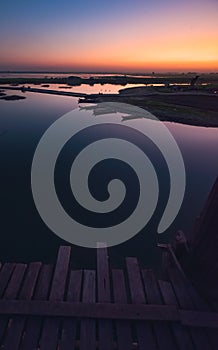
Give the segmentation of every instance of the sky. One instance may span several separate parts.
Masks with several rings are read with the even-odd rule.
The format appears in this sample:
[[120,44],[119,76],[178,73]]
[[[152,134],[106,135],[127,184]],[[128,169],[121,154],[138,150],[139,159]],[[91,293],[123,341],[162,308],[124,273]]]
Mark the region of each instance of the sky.
[[209,72],[218,71],[218,0],[154,0],[150,1],[144,0],[57,0],[50,1],[40,0],[35,1],[25,0],[0,0],[0,71],[40,71],[123,72],[202,71]]

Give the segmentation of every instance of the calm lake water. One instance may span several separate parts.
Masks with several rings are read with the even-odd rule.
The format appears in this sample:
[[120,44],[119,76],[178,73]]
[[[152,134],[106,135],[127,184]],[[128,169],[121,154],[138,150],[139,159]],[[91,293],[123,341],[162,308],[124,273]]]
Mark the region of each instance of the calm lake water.
[[[37,145],[42,135],[51,124],[65,113],[79,106],[76,98],[38,94],[27,92],[25,100],[15,101],[8,101],[0,100],[0,148],[1,170],[0,174],[1,180],[1,219],[0,252],[1,259],[11,261],[17,260],[22,261],[42,260],[50,262],[54,260],[59,245],[66,243],[51,232],[41,219],[35,207],[32,196],[30,180],[32,159]],[[124,256],[137,256],[144,265],[157,267],[160,261],[159,251],[156,247],[158,242],[167,242],[178,229],[182,229],[189,235],[195,219],[199,213],[215,179],[218,174],[218,129],[187,126],[174,123],[165,123],[178,143],[184,159],[187,177],[187,185],[184,202],[178,215],[171,227],[162,236],[155,233],[160,219],[161,208],[156,213],[145,229],[132,239],[118,246],[109,249],[113,263],[122,264]],[[163,189],[163,197],[169,191],[169,181],[166,170],[162,170],[162,161],[157,153],[149,143],[145,143],[144,147],[151,160],[160,172],[158,179]],[[95,262],[95,252],[91,249],[73,246],[73,259],[75,266],[93,266]],[[65,181],[66,175],[61,167],[57,180],[59,187]],[[134,200],[136,192],[134,185],[130,192]],[[66,153],[66,162],[68,162],[70,153]],[[116,165],[111,164],[111,169],[116,169]],[[125,174],[125,168],[120,172]],[[64,167],[64,161],[60,166]],[[60,195],[64,197],[64,192]]]

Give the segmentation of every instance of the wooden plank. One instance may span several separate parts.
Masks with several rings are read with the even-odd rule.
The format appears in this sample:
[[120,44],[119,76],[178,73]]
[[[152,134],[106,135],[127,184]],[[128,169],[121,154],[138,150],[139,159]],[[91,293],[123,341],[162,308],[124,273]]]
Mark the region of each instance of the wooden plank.
[[[12,319],[10,323],[10,327],[5,338],[4,345],[4,350],[18,350],[23,332],[26,319],[25,317],[17,316]],[[18,299],[22,300],[22,299],[26,300],[30,300],[32,298],[34,289],[35,287],[40,268],[41,268],[41,263],[31,263],[28,267],[26,275],[23,283],[21,289]]]
[[[127,269],[131,299],[133,304],[142,304],[146,302],[141,278],[138,263],[136,258],[126,258]],[[149,349],[150,350],[156,350],[157,346],[155,338],[152,329],[150,322],[136,322],[135,324],[139,347],[139,350]]]
[[6,299],[10,299],[12,300],[16,298],[17,297],[21,287],[21,285],[24,275],[26,269],[26,265],[24,264],[16,264],[16,265],[6,290],[3,298]]
[[36,300],[41,300],[39,301],[47,300],[48,298],[51,282],[53,271],[53,266],[49,264],[43,264],[43,266],[41,268],[36,286],[34,293],[33,299]]
[[[118,349],[121,350],[131,350],[133,341],[132,340],[132,333],[131,326],[130,322],[125,320],[121,321],[118,320],[115,322],[117,338]],[[125,282],[124,278],[124,274],[122,270],[113,270],[112,273],[113,286],[114,302],[117,304],[127,304],[127,298]]]
[[64,295],[65,291],[65,286],[68,273],[68,269],[70,258],[71,248],[68,246],[61,246],[59,249],[55,270],[52,282],[51,290],[49,298],[50,300],[55,301],[63,300]]
[[33,295],[37,280],[39,273],[40,270],[42,265],[41,262],[32,262],[28,267],[27,272],[20,292],[18,298],[20,300],[31,300]]
[[[174,335],[179,349],[182,350],[193,350],[193,344],[189,333],[187,327],[181,326],[182,325],[176,322],[174,322],[171,326]],[[158,281],[161,293],[165,304],[178,306],[178,303],[175,295],[173,291],[171,283],[166,281]]]
[[0,297],[1,299],[3,295],[8,283],[15,266],[15,264],[9,263],[5,263],[2,267],[0,273]]
[[168,243],[167,247],[172,259],[174,264],[179,272],[180,272],[183,277],[184,278],[185,278],[185,274],[181,265],[178,259],[177,258],[175,253],[170,243],[169,245]]
[[82,302],[69,302],[65,301],[61,302],[45,301],[22,301],[12,300],[8,301],[0,300],[0,311],[2,315],[15,315],[36,316],[63,317],[86,318],[112,319],[126,320],[150,320],[179,321],[179,316],[178,309],[173,306],[159,305],[133,304],[97,303],[93,304]]
[[17,301],[19,300],[8,301],[0,300],[0,311],[1,315],[12,316],[20,315],[25,316],[37,316],[62,317],[96,319],[124,320],[147,321],[156,321],[181,322],[185,324],[187,318],[189,326],[192,319],[194,320],[192,325],[193,327],[218,328],[218,313],[214,312],[181,310],[171,305],[158,305],[136,304],[121,304],[99,303],[93,304],[82,302],[63,302],[41,301]]
[[[63,321],[61,338],[59,346],[59,350],[67,350],[71,349],[71,350],[75,349],[76,345],[76,336],[77,326],[78,328],[77,320],[73,319],[64,319]],[[80,301],[81,288],[82,282],[82,270],[78,270],[76,271],[71,271],[70,275],[69,286],[68,285],[67,301],[71,303]]]
[[[80,330],[80,349],[83,350],[95,350],[96,348],[96,321],[93,319],[87,319],[81,321]],[[82,298],[82,302],[87,303],[95,303],[96,299],[96,293],[95,281],[96,283],[95,275],[95,271],[86,271],[88,270],[84,271],[83,293]]]
[[98,248],[97,251],[97,270],[98,276],[97,280],[98,288],[98,301],[101,302],[110,302],[111,300],[110,284],[109,273],[109,266],[108,261],[107,248]]
[[[143,270],[142,273],[144,284],[145,291],[148,304],[152,304],[161,305],[162,303],[161,295],[158,286],[156,279],[153,272],[149,270]],[[159,347],[160,350],[176,349],[177,348],[172,335],[171,330],[168,324],[165,323],[160,321],[159,323],[155,322],[153,323],[153,327]]]
[[[60,301],[64,299],[66,281],[67,279],[71,248],[68,246],[61,246],[59,249],[56,265],[52,282],[49,298],[50,301]],[[43,325],[42,333],[40,343],[40,350],[56,350],[58,343],[59,329],[60,323],[58,319],[46,318]]]
[[[25,327],[25,333],[23,338],[21,344],[20,350],[26,350],[37,349],[40,335],[42,322],[42,318],[41,317],[35,318],[37,317],[30,317],[29,319],[28,317]],[[51,280],[52,275],[52,271],[53,269],[51,265],[43,265],[41,268],[34,293],[33,298],[34,300],[38,300],[42,301],[47,299]]]
[[[97,250],[97,286],[98,302],[103,303],[110,303],[111,301],[110,281],[109,274],[109,268],[107,250],[106,245],[101,244]],[[113,349],[113,325],[111,320],[99,320],[98,325],[99,349],[100,350],[109,350]]]
[[[26,268],[26,265],[22,264],[17,264],[14,268],[10,279],[6,289],[3,296],[4,299],[16,299],[18,295]],[[0,339],[2,345],[2,339],[7,327],[9,321],[9,317],[1,317],[0,320]]]
[[[193,304],[189,295],[183,283],[183,277],[176,269],[172,268],[168,270],[168,271],[171,282],[179,304],[181,308],[191,310],[195,309],[194,308]],[[198,350],[208,350],[212,348],[209,344],[209,340],[206,333],[205,334],[205,330],[191,327],[189,328],[193,342]]]

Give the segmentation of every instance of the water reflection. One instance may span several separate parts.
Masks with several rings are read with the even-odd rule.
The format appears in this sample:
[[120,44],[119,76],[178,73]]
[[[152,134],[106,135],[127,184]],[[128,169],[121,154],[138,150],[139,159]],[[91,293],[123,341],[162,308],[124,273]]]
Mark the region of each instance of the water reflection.
[[[23,261],[34,260],[53,261],[59,245],[65,243],[51,232],[40,219],[33,202],[30,183],[30,172],[33,155],[38,142],[45,130],[60,116],[78,106],[76,98],[35,94],[26,92],[27,100],[8,102],[0,100],[0,151],[1,167],[0,180],[2,185],[1,196],[1,220],[0,255],[3,260],[18,260]],[[122,257],[126,255],[138,256],[143,263],[150,266],[157,266],[160,258],[156,245],[158,240],[167,241],[178,228],[189,232],[218,173],[218,129],[202,128],[172,123],[165,123],[175,138],[180,148],[184,158],[187,176],[187,189],[183,205],[177,218],[169,230],[163,235],[155,236],[155,223],[153,222],[147,227],[146,234],[140,234],[133,239],[119,246],[112,248],[110,253],[114,261],[122,263]],[[95,262],[95,253],[88,249],[73,247],[74,261],[77,266],[92,266]],[[167,174],[161,158],[149,143],[142,144],[150,154],[153,160],[162,173],[161,179],[163,191],[167,193],[169,184],[166,180]],[[116,163],[112,167],[116,171]],[[69,153],[65,156],[67,162]],[[59,180],[62,181],[61,173]],[[137,142],[141,142],[140,138]]]

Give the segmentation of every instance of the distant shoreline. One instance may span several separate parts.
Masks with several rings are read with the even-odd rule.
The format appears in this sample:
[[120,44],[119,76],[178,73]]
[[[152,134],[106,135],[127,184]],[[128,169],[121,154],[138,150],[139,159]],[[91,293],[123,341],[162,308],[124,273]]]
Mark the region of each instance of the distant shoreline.
[[[74,76],[62,77],[0,77],[0,84],[24,84],[34,84],[38,85],[43,84],[67,84],[71,86],[78,86],[82,84],[94,85],[95,84],[109,84],[120,85],[124,86],[128,84],[184,84],[182,83],[190,84],[191,80],[195,75],[195,72],[191,74],[173,74],[165,75],[163,74],[151,76],[127,75],[102,75],[87,77]],[[201,74],[197,83],[202,84],[206,83],[211,84],[218,84],[218,74]],[[40,74],[45,74],[43,73],[37,73]]]
[[209,74],[218,74],[218,71],[165,71],[160,72],[162,71],[151,72],[153,71],[142,72],[136,71],[138,72],[130,71],[132,72],[126,71],[70,71],[72,70],[64,71],[54,71],[44,70],[40,71],[22,70],[0,70],[0,74],[70,74],[68,75],[86,74],[95,75],[93,74],[101,75],[99,74],[106,75],[111,75],[109,74],[118,75],[152,75],[152,74],[156,76],[159,75],[178,75]]

